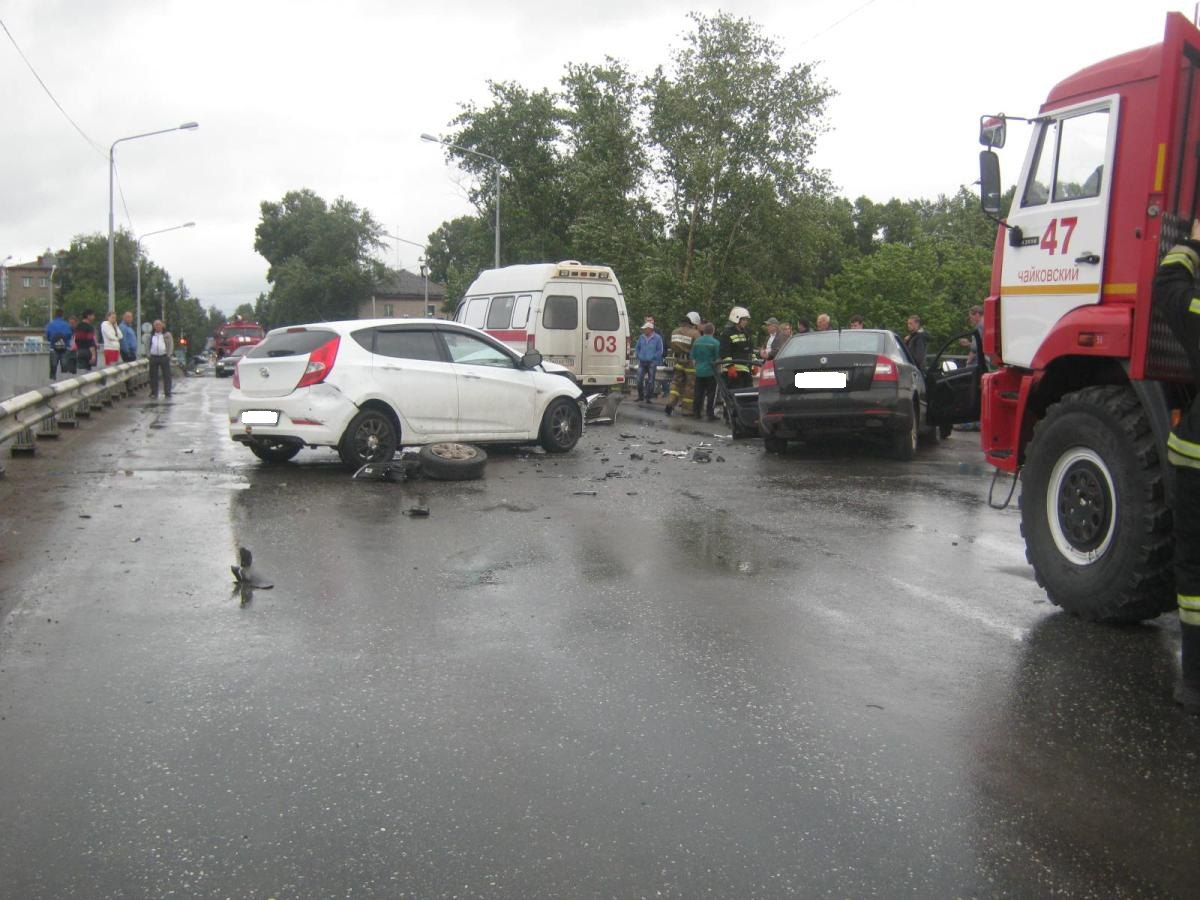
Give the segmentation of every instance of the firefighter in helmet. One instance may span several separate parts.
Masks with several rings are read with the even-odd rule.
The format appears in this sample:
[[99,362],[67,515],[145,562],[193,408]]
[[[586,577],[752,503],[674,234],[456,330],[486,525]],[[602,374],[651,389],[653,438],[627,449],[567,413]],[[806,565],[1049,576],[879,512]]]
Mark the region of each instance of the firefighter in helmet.
[[669,390],[668,400],[664,410],[667,415],[671,415],[676,404],[682,405],[684,414],[691,414],[695,388],[695,367],[690,356],[693,341],[700,336],[699,326],[701,318],[697,312],[691,310],[682,317],[679,325],[671,334],[669,350],[674,372]]
[[[1176,691],[1176,699],[1189,713],[1200,714],[1200,396],[1195,396],[1167,440],[1167,458],[1174,468],[1176,484],[1174,506],[1175,583],[1182,641],[1182,677]],[[1200,292],[1196,283],[1200,272],[1200,224],[1199,220],[1193,223],[1190,237],[1171,249],[1163,259],[1154,279],[1153,304],[1163,312],[1172,332],[1186,350],[1194,382],[1200,387]]]
[[753,357],[752,336],[749,331],[750,317],[749,312],[745,307],[735,306],[730,310],[728,323],[723,331],[720,340],[721,365],[725,372],[726,384],[729,388],[752,387],[751,362]]

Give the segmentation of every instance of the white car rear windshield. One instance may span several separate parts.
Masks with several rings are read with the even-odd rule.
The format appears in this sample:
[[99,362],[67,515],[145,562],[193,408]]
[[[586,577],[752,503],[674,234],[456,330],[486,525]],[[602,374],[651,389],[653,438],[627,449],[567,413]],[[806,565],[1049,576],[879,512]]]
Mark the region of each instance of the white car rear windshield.
[[246,355],[251,358],[259,358],[307,355],[337,335],[333,332],[323,329],[301,329],[272,334],[258,344]]

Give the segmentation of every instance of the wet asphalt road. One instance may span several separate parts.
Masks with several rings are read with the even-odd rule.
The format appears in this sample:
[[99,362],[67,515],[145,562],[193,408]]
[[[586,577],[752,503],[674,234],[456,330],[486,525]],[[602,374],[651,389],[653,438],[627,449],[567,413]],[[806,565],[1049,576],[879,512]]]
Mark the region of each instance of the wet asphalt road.
[[[972,435],[959,434],[907,465],[849,447],[766,456],[757,441],[730,443],[709,430],[627,403],[617,426],[591,427],[576,451],[560,458],[497,450],[479,483],[353,483],[328,451],[304,451],[294,463],[267,468],[225,436],[223,400],[229,381],[188,379],[170,404],[129,400],[26,458],[8,459],[0,490],[0,719],[0,894],[7,897],[312,896],[636,897],[641,896],[1194,896],[1200,868],[1200,727],[1169,704],[1179,637],[1170,617],[1133,629],[1087,626],[1048,606],[1024,561],[1016,511],[987,508],[989,477]],[[228,570],[241,543],[275,587],[240,605]],[[661,455],[704,440],[725,460],[706,464]],[[404,515],[415,504],[431,508],[429,519]]]

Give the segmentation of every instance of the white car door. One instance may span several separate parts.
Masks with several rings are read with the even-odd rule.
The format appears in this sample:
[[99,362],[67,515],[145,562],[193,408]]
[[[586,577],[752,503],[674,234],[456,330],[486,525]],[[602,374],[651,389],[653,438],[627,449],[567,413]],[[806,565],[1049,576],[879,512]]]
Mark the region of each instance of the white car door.
[[458,434],[478,438],[529,437],[536,428],[533,422],[537,397],[534,373],[520,368],[508,353],[473,335],[443,329],[441,333],[449,351],[458,380]]
[[380,396],[386,399],[400,415],[408,428],[416,433],[413,437],[454,432],[459,415],[457,373],[452,365],[444,360],[434,329],[397,326],[383,326],[369,331],[373,339],[372,358],[372,381]]

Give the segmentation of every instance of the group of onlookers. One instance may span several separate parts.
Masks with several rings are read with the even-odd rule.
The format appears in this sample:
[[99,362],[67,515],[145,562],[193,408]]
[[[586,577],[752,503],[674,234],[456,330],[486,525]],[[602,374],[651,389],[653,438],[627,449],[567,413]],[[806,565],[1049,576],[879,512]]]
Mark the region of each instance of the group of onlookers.
[[[80,371],[88,372],[99,364],[106,366],[134,360],[138,357],[138,342],[131,311],[126,311],[119,321],[116,312],[111,312],[101,321],[98,336],[95,311],[83,310],[82,316],[67,316],[59,308],[45,329],[45,338],[50,347],[50,380],[54,380],[60,371],[64,374],[76,374]],[[150,364],[151,397],[158,396],[160,382],[167,397],[171,395],[171,375],[169,363],[173,350],[172,338],[161,320],[156,319],[144,345]]]
[[[763,361],[774,359],[795,334],[833,330],[831,318],[827,313],[818,314],[813,327],[806,318],[799,318],[795,324],[770,316],[764,324],[766,335],[761,345],[754,347],[751,338],[749,310],[734,306],[719,340],[714,336],[717,328],[694,311],[685,313],[667,344],[657,330],[654,316],[646,317],[634,348],[638,371],[636,383],[638,402],[652,402],[658,394],[656,371],[669,356],[674,370],[664,411],[670,416],[678,404],[698,418],[703,407],[713,419],[713,401],[718,362],[726,376],[726,382],[732,388],[751,384],[751,362],[755,356]],[[903,341],[914,363],[921,369],[925,369],[929,338],[919,314],[908,316]],[[983,312],[982,306],[972,306],[969,312],[970,322],[982,338]],[[849,330],[865,329],[865,317],[856,314],[849,317]],[[970,346],[968,365],[975,361],[974,341],[963,339],[962,344]]]

